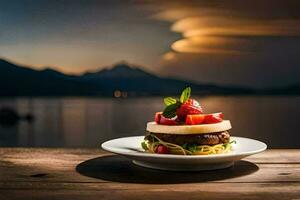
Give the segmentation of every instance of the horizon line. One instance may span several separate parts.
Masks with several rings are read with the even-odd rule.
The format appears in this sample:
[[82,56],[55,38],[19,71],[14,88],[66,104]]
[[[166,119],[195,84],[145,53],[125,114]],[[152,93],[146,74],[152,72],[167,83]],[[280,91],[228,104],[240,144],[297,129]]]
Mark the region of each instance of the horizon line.
[[86,70],[82,72],[77,73],[75,72],[65,72],[58,69],[57,70],[55,66],[49,66],[45,65],[40,69],[33,68],[35,67],[35,66],[28,64],[22,64],[21,62],[15,61],[11,59],[4,57],[0,57],[0,62],[2,59],[2,61],[15,65],[19,67],[27,68],[38,71],[43,71],[49,69],[65,75],[72,76],[80,76],[89,73],[95,73],[99,72],[103,70],[108,70],[112,69],[117,66],[122,64],[125,65],[126,65],[132,69],[141,69],[146,72],[153,74],[152,72],[149,72],[142,67],[142,65],[138,64],[134,64],[129,62],[125,60],[121,60],[117,62],[113,63],[108,66],[106,66],[98,67],[97,69],[93,70]]

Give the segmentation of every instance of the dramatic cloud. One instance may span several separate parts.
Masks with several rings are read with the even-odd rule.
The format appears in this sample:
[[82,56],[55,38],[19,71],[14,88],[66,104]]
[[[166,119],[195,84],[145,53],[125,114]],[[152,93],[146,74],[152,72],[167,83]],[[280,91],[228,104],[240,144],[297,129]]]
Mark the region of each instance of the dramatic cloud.
[[[191,5],[191,7],[182,7],[170,8],[166,7],[165,10],[154,15],[153,18],[160,20],[164,20],[174,22],[170,29],[175,32],[181,33],[183,38],[181,40],[174,42],[170,48],[176,52],[185,53],[210,53],[231,54],[242,53],[249,50],[249,43],[247,44],[246,40],[240,38],[241,36],[246,37],[251,37],[252,43],[256,42],[254,37],[268,36],[273,37],[296,37],[300,36],[300,19],[275,18],[273,19],[262,18],[258,19],[251,16],[245,16],[245,13],[237,10],[210,8],[205,7],[201,8]],[[243,45],[244,49],[239,47]]]
[[177,33],[180,33],[182,38],[175,41],[170,45],[170,51],[163,55],[161,71],[167,75],[183,77],[192,79],[198,82],[209,82],[223,84],[244,85],[258,87],[264,87],[286,85],[296,83],[300,78],[300,60],[297,55],[300,50],[300,1],[239,1],[229,0],[227,1],[186,1],[164,2],[159,5],[160,11],[154,14],[152,18],[158,20],[171,22],[170,30]]

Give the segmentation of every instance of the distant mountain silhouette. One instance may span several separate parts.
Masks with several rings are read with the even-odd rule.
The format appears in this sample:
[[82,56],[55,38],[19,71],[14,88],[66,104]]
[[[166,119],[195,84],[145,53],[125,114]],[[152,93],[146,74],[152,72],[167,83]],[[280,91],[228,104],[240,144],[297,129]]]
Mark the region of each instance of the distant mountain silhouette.
[[259,91],[248,88],[239,87],[219,86],[211,84],[201,84],[170,78],[165,78],[157,76],[145,71],[140,68],[131,66],[125,63],[120,63],[111,68],[104,69],[97,72],[91,72],[78,76],[72,76],[61,73],[50,68],[43,70],[36,70],[11,63],[5,60],[0,60],[0,96],[87,96],[91,95],[110,96],[114,95],[116,90],[127,96],[167,95],[179,94],[184,87],[191,86],[193,90],[193,94],[200,94],[204,95],[215,94],[294,94],[300,94],[300,89],[299,85],[287,88],[281,88],[275,90],[271,89]]
[[300,93],[300,83],[298,84],[296,84],[284,87],[270,88],[258,91],[258,93],[262,94],[279,95],[285,94],[286,95],[299,95]]
[[48,75],[52,75],[52,76],[65,78],[68,77],[64,74],[53,69],[52,70],[49,66],[49,68],[44,68],[46,69],[39,71],[45,73],[46,74],[47,72]]
[[221,87],[209,84],[198,84],[186,81],[169,78],[164,78],[154,75],[139,68],[130,66],[125,63],[121,63],[116,65],[110,69],[105,69],[97,72],[84,74],[79,78],[83,81],[96,85],[100,88],[103,93],[107,94],[111,94],[116,90],[125,91],[132,95],[145,95],[152,94],[150,95],[171,94],[178,94],[184,87],[191,86],[193,89],[193,93],[201,94],[216,93],[246,93],[253,92],[249,89],[241,88],[237,88],[229,87],[231,88]]
[[130,65],[126,63],[118,63],[120,64],[116,64],[113,68],[109,69],[104,69],[97,72],[89,73],[89,72],[84,74],[82,77],[90,79],[99,78],[120,78],[118,77],[127,78],[138,78],[147,76],[150,77],[154,77],[155,75],[148,73],[144,71],[139,68],[136,68],[132,66],[128,66]]
[[38,96],[49,95],[53,96],[60,95],[89,95],[93,94],[92,91],[97,89],[94,86],[89,84],[80,82],[76,80],[71,80],[64,77],[57,76],[57,74],[52,71],[47,70],[41,71],[35,70],[28,68],[16,65],[4,60],[0,60],[0,96]]

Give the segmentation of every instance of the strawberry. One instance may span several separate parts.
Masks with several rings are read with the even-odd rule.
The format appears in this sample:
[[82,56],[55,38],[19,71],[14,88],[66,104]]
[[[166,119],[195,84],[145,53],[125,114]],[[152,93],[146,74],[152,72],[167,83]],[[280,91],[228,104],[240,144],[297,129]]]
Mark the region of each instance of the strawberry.
[[196,100],[192,99],[188,99],[185,103],[181,104],[180,106],[176,111],[177,116],[180,121],[185,121],[187,115],[202,114],[203,112],[203,111],[200,105]]
[[154,120],[158,125],[160,123],[160,119],[161,119],[162,112],[157,112],[156,111]]
[[203,123],[208,124],[218,123],[223,121],[223,114],[224,113],[221,112],[217,113],[209,114],[205,115],[205,118]]
[[186,118],[186,122],[184,122],[188,125],[195,125],[200,124],[204,121],[205,117],[205,115],[203,114],[198,114],[194,115],[187,115]]
[[160,117],[160,123],[158,124],[165,125],[177,125],[177,121],[176,118],[167,118],[162,115]]

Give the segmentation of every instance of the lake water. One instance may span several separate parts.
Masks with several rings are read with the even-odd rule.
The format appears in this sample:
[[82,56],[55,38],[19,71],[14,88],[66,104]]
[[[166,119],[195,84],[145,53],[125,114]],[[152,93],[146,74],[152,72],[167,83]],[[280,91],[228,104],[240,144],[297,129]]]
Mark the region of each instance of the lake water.
[[[143,135],[145,131],[146,122],[152,120],[155,112],[163,109],[162,98],[152,97],[150,98],[122,99],[98,98],[36,98],[30,99],[26,98],[6,99],[0,99],[0,107],[7,106],[14,108],[21,114],[32,113],[35,117],[34,122],[30,123],[23,121],[11,127],[0,127],[0,146],[43,147],[99,147],[102,142],[113,138],[138,135]],[[248,137],[264,141],[268,144],[270,148],[300,148],[300,133],[299,129],[300,121],[300,97],[272,96],[245,96],[223,97],[209,97],[195,98],[199,99],[206,112],[217,112],[222,111],[226,119],[230,119],[233,127],[230,135]]]

